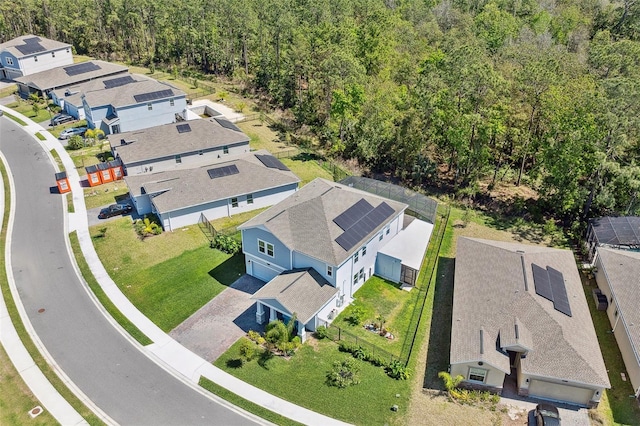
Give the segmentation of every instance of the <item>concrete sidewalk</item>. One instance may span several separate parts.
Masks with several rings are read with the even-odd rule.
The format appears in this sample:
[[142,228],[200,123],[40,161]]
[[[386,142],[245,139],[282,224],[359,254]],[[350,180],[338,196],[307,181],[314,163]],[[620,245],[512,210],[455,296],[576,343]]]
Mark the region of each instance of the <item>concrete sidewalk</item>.
[[[160,329],[141,313],[123,294],[107,273],[94,248],[88,227],[87,212],[79,176],[71,158],[60,142],[42,127],[16,112],[3,108],[28,123],[25,129],[34,135],[39,131],[46,139],[40,142],[48,153],[52,149],[58,153],[67,172],[73,195],[74,213],[67,214],[64,226],[67,234],[76,230],[83,254],[95,277],[107,295],[119,310],[146,335],[155,343],[143,347],[122,330],[135,346],[162,367],[195,389],[202,389],[198,386],[199,378],[203,376],[234,393],[254,403],[298,422],[311,425],[344,425],[344,423],[283,400],[244,382],[215,367],[204,359],[185,348]],[[59,419],[64,424],[73,424]],[[52,175],[52,187],[55,180]],[[73,260],[73,255],[70,251],[69,255]],[[47,407],[57,418],[52,409]]]

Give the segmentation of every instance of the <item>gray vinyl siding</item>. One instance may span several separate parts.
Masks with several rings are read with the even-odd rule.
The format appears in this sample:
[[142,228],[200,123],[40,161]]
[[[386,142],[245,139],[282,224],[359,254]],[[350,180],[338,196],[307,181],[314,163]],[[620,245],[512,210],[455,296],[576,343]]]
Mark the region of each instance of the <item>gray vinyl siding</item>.
[[[270,233],[262,229],[256,228],[253,228],[242,231],[243,253],[251,255],[264,261],[278,266],[286,270],[291,269],[290,258],[290,251],[286,246]],[[271,257],[258,251],[258,239],[274,245],[274,257]]]

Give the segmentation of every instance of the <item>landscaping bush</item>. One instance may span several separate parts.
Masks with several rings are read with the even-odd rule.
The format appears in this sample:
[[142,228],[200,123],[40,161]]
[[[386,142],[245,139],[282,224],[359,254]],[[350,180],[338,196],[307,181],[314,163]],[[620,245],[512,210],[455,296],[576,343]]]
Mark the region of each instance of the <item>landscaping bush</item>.
[[387,375],[395,379],[400,380],[406,380],[410,377],[410,373],[408,368],[401,361],[397,360],[393,360],[387,365],[386,369]]
[[260,334],[259,332],[253,330],[249,330],[248,334],[248,338],[253,341],[259,345],[264,345],[266,341]]
[[225,253],[233,255],[237,254],[241,248],[241,243],[229,236],[218,234],[215,238],[212,244],[213,248],[217,249]]
[[349,323],[349,324],[353,326],[357,326],[361,324],[363,318],[365,313],[363,309],[360,307],[356,306],[352,308],[349,316],[344,319]]
[[327,377],[326,384],[340,388],[344,388],[355,385],[359,383],[359,379],[358,375],[359,369],[357,361],[352,358],[347,358],[342,361],[335,361],[333,365],[333,369],[327,373]]
[[67,146],[69,150],[76,150],[80,149],[84,147],[84,141],[82,137],[78,135],[74,135],[69,138]]
[[320,326],[316,328],[315,334],[316,338],[321,339],[327,338],[329,337],[329,333],[327,327],[325,326]]
[[159,220],[156,215],[150,214],[152,215],[145,215],[143,219],[139,219],[134,222],[134,228],[137,234],[143,239],[151,235],[158,235],[162,233],[162,229],[159,224]]
[[244,339],[241,343],[239,348],[239,352],[242,359],[249,361],[253,360],[259,353],[259,348],[256,343],[250,340]]

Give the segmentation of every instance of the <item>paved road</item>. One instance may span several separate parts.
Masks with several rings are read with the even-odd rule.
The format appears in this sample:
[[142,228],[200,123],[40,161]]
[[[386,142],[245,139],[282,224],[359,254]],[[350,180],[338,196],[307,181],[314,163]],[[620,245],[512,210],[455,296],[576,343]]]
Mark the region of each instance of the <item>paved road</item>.
[[93,303],[75,273],[67,252],[63,227],[62,201],[60,195],[49,193],[54,183],[54,170],[41,146],[12,121],[6,118],[0,118],[0,149],[9,163],[16,190],[15,217],[11,246],[11,265],[18,291],[32,325],[46,348],[61,369],[97,406],[118,423],[128,425],[253,424],[250,420],[210,399],[169,374],[141,353],[108,322]]

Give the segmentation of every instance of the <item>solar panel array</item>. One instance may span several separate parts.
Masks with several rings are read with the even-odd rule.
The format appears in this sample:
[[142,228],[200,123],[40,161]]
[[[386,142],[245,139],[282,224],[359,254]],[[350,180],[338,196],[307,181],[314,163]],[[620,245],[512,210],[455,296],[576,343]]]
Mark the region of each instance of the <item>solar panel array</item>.
[[394,213],[394,209],[384,202],[370,211],[359,220],[356,222],[338,237],[334,240],[345,250],[348,251],[356,245]]
[[333,220],[341,229],[346,230],[352,226],[372,210],[375,208],[363,198],[358,201],[357,203],[350,207],[338,216]]
[[532,268],[536,293],[541,296],[554,303],[554,308],[568,316],[572,316],[571,310],[566,290],[563,274],[559,271],[551,267],[544,268],[532,263]]
[[240,172],[235,165],[229,165],[227,166],[220,167],[207,170],[208,174],[211,179],[237,174]]
[[24,45],[15,46],[17,50],[19,50],[22,54],[27,55],[35,53],[40,52],[46,51],[46,48],[39,43],[42,40],[38,37],[31,37],[33,38],[24,39]]
[[100,66],[92,62],[86,62],[75,65],[70,66],[63,68],[68,76],[73,76],[101,69]]
[[260,155],[256,154],[255,157],[259,159],[266,167],[271,168],[275,168],[279,170],[287,171],[291,170],[286,166],[278,159],[273,156],[269,155]]
[[158,91],[134,95],[135,102],[145,102],[164,98],[174,96],[173,90],[169,89]]
[[178,133],[182,133],[191,132],[191,128],[189,124],[179,124],[175,127],[178,131]]
[[229,120],[221,118],[214,118],[221,126],[230,130],[241,132],[241,130],[231,122]]
[[134,80],[132,76],[128,75],[128,76],[121,77],[108,80],[105,80],[104,83],[105,89],[111,89],[111,88],[123,86],[127,84],[135,82],[137,80]]

